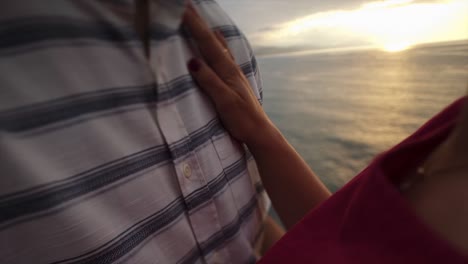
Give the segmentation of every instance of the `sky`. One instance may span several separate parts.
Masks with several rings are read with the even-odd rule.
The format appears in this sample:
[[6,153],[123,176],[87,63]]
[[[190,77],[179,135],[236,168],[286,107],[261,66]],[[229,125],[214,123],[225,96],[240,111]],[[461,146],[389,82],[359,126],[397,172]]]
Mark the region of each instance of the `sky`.
[[371,47],[391,52],[401,51],[417,44],[462,40],[468,39],[468,0],[395,0],[373,1],[351,0],[218,0],[219,3],[245,33],[254,47],[265,50],[278,50],[329,49]]

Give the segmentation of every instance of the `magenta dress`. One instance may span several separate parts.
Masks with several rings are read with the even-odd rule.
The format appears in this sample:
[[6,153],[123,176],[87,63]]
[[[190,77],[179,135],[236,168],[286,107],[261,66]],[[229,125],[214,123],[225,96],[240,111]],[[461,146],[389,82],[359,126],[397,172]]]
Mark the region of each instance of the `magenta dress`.
[[273,246],[259,262],[263,264],[276,263],[296,263],[331,264],[349,263],[364,264],[399,264],[403,263],[446,264],[468,263],[467,258],[436,234],[415,215],[399,191],[399,184],[403,181],[402,176],[410,170],[418,167],[430,152],[434,149],[447,137],[454,126],[458,115],[467,98],[463,97],[455,102],[432,119],[412,135],[392,149],[380,155],[363,171],[350,182],[321,205],[310,212],[277,243]]

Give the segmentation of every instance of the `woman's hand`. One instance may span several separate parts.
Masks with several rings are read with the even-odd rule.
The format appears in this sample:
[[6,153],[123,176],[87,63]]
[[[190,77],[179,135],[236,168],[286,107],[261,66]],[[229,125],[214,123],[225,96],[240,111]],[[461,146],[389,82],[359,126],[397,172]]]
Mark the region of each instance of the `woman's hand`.
[[275,134],[276,129],[263,110],[251,88],[248,81],[240,69],[235,62],[222,35],[218,31],[214,34],[190,4],[184,16],[184,23],[187,27],[194,38],[202,55],[204,60],[195,58],[189,62],[188,67],[193,77],[199,85],[213,101],[223,123],[226,128],[233,137],[249,146],[261,144],[268,141],[266,137],[271,134]]
[[228,50],[224,40],[220,35],[212,32],[193,8],[189,7],[184,16],[184,22],[198,45],[204,60],[198,59],[192,59],[189,63],[188,67],[193,76],[200,86],[213,101],[221,118],[223,123],[231,135],[248,146],[256,161],[264,186],[272,200],[274,206],[286,227],[289,228],[299,221],[307,212],[326,199],[331,194],[313,173],[304,161],[267,117],[251,88],[247,80],[234,61]]

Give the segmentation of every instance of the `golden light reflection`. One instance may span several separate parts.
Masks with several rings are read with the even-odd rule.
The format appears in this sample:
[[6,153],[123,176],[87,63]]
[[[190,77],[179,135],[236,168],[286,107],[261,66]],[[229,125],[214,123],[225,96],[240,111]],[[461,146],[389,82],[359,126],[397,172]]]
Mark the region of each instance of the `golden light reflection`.
[[386,44],[383,46],[383,50],[387,52],[398,52],[406,50],[410,48],[411,46],[411,44],[404,42],[398,42],[394,43],[390,43]]
[[267,45],[278,45],[282,46],[316,44],[323,46],[352,45],[372,45],[386,51],[394,52],[403,50],[412,45],[422,43],[468,39],[468,0],[459,0],[432,2],[415,2],[411,0],[388,0],[368,3],[355,10],[338,10],[318,13],[282,24],[271,30],[261,34],[259,41]]

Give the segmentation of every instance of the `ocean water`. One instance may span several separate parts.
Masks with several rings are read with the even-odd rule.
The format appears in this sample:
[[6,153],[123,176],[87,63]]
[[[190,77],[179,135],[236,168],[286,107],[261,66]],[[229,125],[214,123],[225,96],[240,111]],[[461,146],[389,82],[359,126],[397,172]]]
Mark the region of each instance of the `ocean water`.
[[413,132],[426,121],[454,100],[466,94],[468,85],[468,43],[461,43],[417,48],[397,53],[389,53],[378,51],[371,51],[268,57],[258,58],[264,84],[264,106],[267,113],[292,144],[329,188],[334,191],[343,185],[363,169],[379,153],[398,143]]

